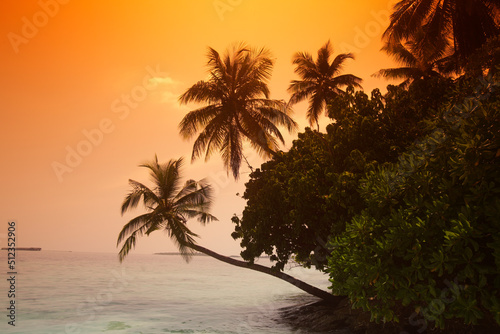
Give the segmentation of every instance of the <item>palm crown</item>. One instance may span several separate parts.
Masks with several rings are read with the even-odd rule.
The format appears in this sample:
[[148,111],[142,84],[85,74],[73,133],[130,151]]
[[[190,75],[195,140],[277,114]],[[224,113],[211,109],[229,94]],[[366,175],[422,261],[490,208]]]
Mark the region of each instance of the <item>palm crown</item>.
[[395,5],[390,24],[384,35],[390,43],[396,42],[410,38],[416,34],[419,30],[423,29],[426,37],[426,43],[438,45],[440,41],[446,38],[452,42],[458,67],[463,67],[467,57],[479,47],[485,43],[487,39],[498,35],[500,31],[499,26],[499,15],[500,5],[498,0],[401,0]]
[[267,49],[251,49],[241,44],[226,52],[222,58],[216,50],[209,48],[208,57],[209,79],[198,82],[188,89],[179,99],[182,104],[193,102],[203,103],[207,105],[190,112],[185,116],[179,125],[181,135],[188,139],[199,133],[193,147],[192,160],[204,154],[207,160],[213,152],[220,151],[226,168],[231,170],[235,178],[238,178],[240,166],[243,156],[243,139],[249,140],[250,144],[263,156],[269,156],[274,154],[278,147],[278,141],[284,143],[284,139],[277,126],[281,125],[286,127],[289,132],[296,129],[297,125],[290,116],[291,110],[284,101],[269,99],[270,92],[266,82],[270,79],[273,62]]
[[177,246],[186,260],[188,260],[193,251],[188,245],[196,244],[194,238],[198,236],[190,230],[186,224],[189,219],[196,218],[203,224],[217,219],[208,212],[212,202],[212,187],[203,181],[188,180],[181,186],[181,167],[184,159],[171,160],[167,163],[161,165],[155,155],[155,159],[139,166],[149,169],[150,178],[155,188],[150,188],[140,182],[128,180],[132,189],[125,198],[121,208],[122,215],[126,212],[137,207],[139,203],[143,204],[148,212],[132,219],[123,227],[118,237],[117,246],[125,239],[119,254],[120,262],[135,246],[137,237],[149,234],[157,230],[165,230]]
[[446,67],[450,61],[450,46],[449,41],[445,39],[429,44],[424,31],[421,28],[412,38],[405,41],[394,41],[391,43],[386,43],[382,50],[389,54],[398,62],[402,65],[402,67],[385,69],[380,70],[373,75],[377,77],[384,77],[392,79],[405,79],[401,85],[408,86],[412,81],[425,78],[439,76],[443,74],[447,74]]
[[341,71],[346,60],[355,58],[351,53],[343,53],[336,56],[330,64],[330,58],[334,52],[329,40],[325,45],[318,50],[318,56],[315,62],[311,54],[304,52],[299,52],[294,55],[292,62],[296,65],[295,72],[300,76],[301,80],[293,80],[289,86],[288,90],[292,95],[289,102],[292,105],[309,97],[309,107],[307,111],[307,118],[312,126],[315,122],[318,126],[318,118],[329,100],[345,92],[340,87],[347,86],[351,86],[360,87],[361,79],[351,74],[338,75]]

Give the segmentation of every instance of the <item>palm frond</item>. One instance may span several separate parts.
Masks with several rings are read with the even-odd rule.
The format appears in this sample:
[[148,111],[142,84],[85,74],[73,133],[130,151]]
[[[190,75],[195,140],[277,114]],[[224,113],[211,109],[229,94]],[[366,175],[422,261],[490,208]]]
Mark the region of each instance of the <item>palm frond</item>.
[[383,46],[381,50],[384,51],[398,62],[405,65],[414,66],[416,65],[418,61],[415,55],[409,50],[400,42],[395,42],[393,43],[387,43]]
[[180,104],[186,104],[192,102],[198,103],[203,102],[209,101],[209,103],[214,103],[220,101],[223,97],[223,92],[219,86],[212,81],[207,82],[205,81],[199,81],[191,87],[179,97]]
[[304,52],[297,52],[294,56],[292,60],[292,64],[296,66],[294,72],[299,75],[302,80],[311,80],[317,78],[320,74],[317,69],[316,64],[311,54]]
[[221,106],[218,104],[212,104],[192,111],[185,115],[179,125],[179,131],[182,136],[186,139],[190,139],[202,128],[211,122],[221,111]]
[[147,230],[153,219],[151,213],[147,213],[142,215],[141,215],[134,218],[124,225],[122,229],[119,234],[117,241],[117,246],[127,237],[131,235],[134,231],[139,230]]
[[193,180],[188,180],[182,190],[177,195],[175,198],[176,206],[177,211],[183,215],[186,219],[197,218],[200,223],[205,224],[218,218],[208,213],[210,207],[213,200],[213,189],[204,179],[197,182]]
[[346,60],[355,58],[349,53],[344,53],[337,55],[330,63],[330,58],[333,54],[333,48],[329,40],[318,51],[316,62],[309,53],[296,53],[292,61],[295,66],[295,71],[302,80],[293,80],[288,88],[288,92],[292,94],[288,103],[292,105],[306,99],[309,101],[309,106],[306,114],[309,121],[310,125],[318,124],[318,120],[327,103],[337,95],[343,93],[340,87],[347,86],[360,87],[361,79],[351,74],[341,75],[336,75],[341,71]]
[[411,0],[403,0],[395,4],[394,11],[391,15],[391,23],[384,33],[383,37],[388,39],[390,41],[398,41],[409,36],[411,33],[425,24],[429,14],[436,5],[436,0],[421,0],[417,1]]
[[265,48],[259,49],[252,49],[247,55],[246,59],[242,61],[240,65],[242,70],[242,75],[238,76],[238,81],[244,80],[247,78],[252,81],[258,82],[262,82],[267,83],[271,76],[274,63],[273,59],[271,59],[271,54],[269,50]]
[[207,57],[208,59],[207,64],[210,70],[210,72],[217,76],[217,75],[221,75],[220,77],[222,80],[224,74],[226,73],[226,66],[229,64],[225,64],[222,60],[218,52],[214,49],[210,47],[208,48]]
[[160,200],[156,194],[150,189],[141,183],[130,179],[129,183],[133,188],[125,198],[122,204],[121,209],[122,216],[128,210],[136,208],[138,204],[142,201],[145,206],[150,206],[156,204],[154,203],[159,203]]
[[172,159],[165,164],[162,164],[160,167],[161,172],[159,176],[161,177],[158,187],[160,192],[160,197],[163,198],[169,199],[175,196],[175,194],[179,191],[180,187],[180,177],[182,166],[183,168],[184,160],[181,156],[179,159]]
[[119,261],[122,262],[123,262],[124,259],[133,248],[135,248],[136,242],[136,234],[134,233],[132,233],[127,239],[122,246],[119,252]]
[[321,73],[327,74],[330,70],[330,57],[333,52],[333,49],[331,45],[329,39],[318,51],[318,53],[316,63],[316,69]]
[[153,183],[158,191],[158,195],[140,182],[129,180],[133,189],[126,197],[122,209],[122,213],[137,206],[141,199],[146,203],[147,213],[137,216],[124,225],[118,236],[117,245],[124,242],[119,252],[120,262],[135,246],[137,237],[148,235],[157,230],[165,230],[179,249],[184,258],[188,261],[192,251],[189,246],[195,244],[196,235],[186,225],[187,219],[196,218],[203,224],[218,219],[209,213],[210,207],[213,200],[211,186],[204,180],[198,181],[188,180],[183,187],[179,187],[181,170],[183,159],[172,159],[165,163],[159,163],[157,156],[152,160],[139,166],[149,168]]
[[317,83],[310,81],[303,81],[293,80],[288,88],[288,92],[293,94],[292,95],[289,100],[289,104],[292,105],[300,102],[310,97],[318,87]]
[[345,87],[352,86],[357,88],[361,88],[362,86],[361,85],[362,79],[358,77],[351,74],[343,74],[345,75],[340,75],[335,77],[330,80],[327,81],[329,85],[327,86],[332,87]]
[[343,66],[346,60],[350,59],[354,60],[355,58],[353,54],[351,53],[344,53],[337,55],[330,65],[328,71],[328,76],[332,76],[337,74],[341,72],[343,70]]
[[325,105],[325,99],[323,94],[322,96],[322,92],[315,92],[310,96],[309,101],[309,107],[307,111],[306,115],[309,121],[309,123],[312,127],[314,124],[318,124],[319,120],[319,116],[320,116]]
[[468,57],[491,37],[496,36],[500,33],[500,22],[498,18],[500,13],[500,3],[496,0],[477,0],[466,2],[454,0],[401,0],[395,5],[395,9],[391,17],[390,24],[383,36],[389,43],[393,43],[416,38],[420,31],[424,31],[424,38],[419,41],[420,56],[431,59],[431,55],[443,55],[449,52],[442,52],[452,46],[458,62],[454,65],[459,69],[465,67]]
[[235,92],[239,96],[241,101],[243,101],[246,99],[260,98],[264,97],[265,99],[269,99],[270,91],[268,85],[264,82],[253,80],[254,81],[247,80],[239,84]]
[[184,218],[178,215],[167,218],[165,231],[186,262],[189,262],[191,255],[195,252],[188,246],[196,243],[194,238],[199,237],[194,233],[186,226]]
[[239,177],[239,171],[243,155],[242,151],[243,147],[242,143],[241,132],[234,126],[229,126],[224,134],[224,138],[220,147],[221,155],[224,165],[227,170],[231,170],[236,181]]
[[[147,223],[146,224],[142,224],[139,222],[136,224],[137,228],[132,228],[131,221],[125,225],[118,239],[117,247],[121,241],[128,235],[119,252],[119,260],[121,263],[131,250],[135,248],[137,237],[143,235],[149,227]],[[126,232],[123,231],[127,228]],[[136,218],[143,217],[140,216]]]
[[298,129],[298,125],[293,119],[290,115],[291,115],[293,111],[290,105],[285,103],[284,101],[255,99],[251,101],[258,104],[254,109],[258,111],[262,116],[275,124],[280,126],[284,126],[291,134]]
[[271,156],[273,152],[275,152],[277,148],[277,142],[274,138],[279,140],[284,144],[284,140],[277,126],[271,121],[263,116],[259,107],[246,110],[240,114],[238,121],[239,130],[244,133],[246,137],[250,139],[250,142],[254,148],[258,147],[259,154],[265,152],[264,156]]
[[[381,69],[373,75],[376,77],[383,77],[394,80],[403,79],[408,80],[408,83],[413,80],[421,78],[425,74],[419,70],[415,68],[409,67],[401,67],[399,68]],[[403,86],[406,86],[406,80],[405,83]]]
[[211,186],[207,184],[197,182],[193,180],[189,180],[181,191],[176,197],[176,204],[178,208],[196,208],[199,206],[204,206],[211,203],[213,199],[213,190]]
[[213,221],[218,221],[218,219],[214,216],[208,213],[204,210],[204,205],[197,205],[201,208],[199,210],[195,208],[189,209],[184,209],[183,212],[183,216],[187,218],[185,219],[195,218],[203,225],[205,225]]
[[177,194],[174,198],[174,199],[177,203],[181,202],[181,199],[185,196],[190,194],[198,189],[198,183],[194,180],[190,179],[185,182],[183,187],[182,188]]
[[206,159],[204,160],[208,160],[212,153],[219,150],[223,143],[224,135],[227,130],[227,115],[223,112],[221,112],[209,122],[198,136],[193,146],[192,155],[192,161],[193,161],[205,153]]

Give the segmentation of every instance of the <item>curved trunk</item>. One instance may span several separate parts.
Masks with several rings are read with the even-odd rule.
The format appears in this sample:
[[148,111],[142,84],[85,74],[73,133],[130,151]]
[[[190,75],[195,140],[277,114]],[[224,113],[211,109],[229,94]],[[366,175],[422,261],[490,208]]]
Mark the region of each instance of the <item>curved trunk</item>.
[[331,304],[336,305],[341,301],[345,300],[346,296],[334,296],[328,292],[310,285],[291,276],[283,272],[268,267],[253,263],[250,263],[225,256],[219,254],[201,246],[193,244],[187,246],[192,249],[205,254],[223,262],[240,267],[249,269],[264,273],[281,279],[312,295],[322,299]]

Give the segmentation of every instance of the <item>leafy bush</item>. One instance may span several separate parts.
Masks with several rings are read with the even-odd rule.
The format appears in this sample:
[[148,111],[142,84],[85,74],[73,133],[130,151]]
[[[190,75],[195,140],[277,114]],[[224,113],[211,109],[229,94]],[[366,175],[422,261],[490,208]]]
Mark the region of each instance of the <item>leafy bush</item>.
[[[329,258],[327,270],[330,274],[333,294],[348,295],[354,306],[370,311],[373,319],[386,321],[397,320],[412,310],[429,321],[434,321],[437,327],[443,328],[448,319],[461,319],[467,324],[476,324],[479,319],[494,320],[500,325],[500,108],[498,80],[491,79],[478,81],[459,81],[454,95],[459,103],[450,104],[427,123],[427,135],[412,145],[397,161],[381,165],[361,179],[359,190],[366,207],[346,224],[345,232],[330,239],[330,246],[333,250]],[[470,95],[463,99],[464,92]]]
[[241,245],[244,249],[241,254],[244,259],[250,261],[264,253],[270,256],[278,269],[282,269],[291,257],[308,267],[312,265],[321,270],[327,262],[326,257],[331,251],[326,245],[329,235],[338,235],[344,231],[345,223],[349,221],[365,207],[358,191],[359,179],[377,164],[396,161],[399,154],[419,136],[426,132],[423,120],[430,115],[434,115],[439,106],[446,101],[446,92],[451,83],[437,78],[421,83],[417,83],[408,91],[396,86],[389,87],[390,92],[384,97],[377,89],[373,91],[370,97],[364,93],[348,89],[347,94],[332,101],[328,114],[335,121],[327,127],[327,134],[307,129],[299,135],[288,152],[282,152],[253,173],[243,196],[247,201],[242,217],[232,217],[235,224],[234,238],[241,238]]

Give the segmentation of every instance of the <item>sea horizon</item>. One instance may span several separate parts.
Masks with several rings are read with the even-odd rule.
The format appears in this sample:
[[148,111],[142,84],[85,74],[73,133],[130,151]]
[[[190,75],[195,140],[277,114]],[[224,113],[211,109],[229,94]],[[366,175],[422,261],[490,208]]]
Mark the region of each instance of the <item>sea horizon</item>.
[[[238,268],[209,257],[193,257],[188,264],[179,256],[158,256],[154,254],[130,254],[121,265],[113,253],[103,253],[42,250],[38,252],[18,252],[17,261],[16,324],[10,327],[5,320],[0,327],[10,333],[93,333],[110,331],[114,334],[127,333],[290,333],[293,329],[279,321],[279,309],[286,307],[314,301],[310,296],[290,284],[270,276],[242,268]],[[328,283],[327,277],[316,271],[302,268],[292,268],[286,272],[326,290]],[[259,264],[270,265],[269,259],[258,259]],[[5,305],[6,299],[4,295],[1,303]]]

